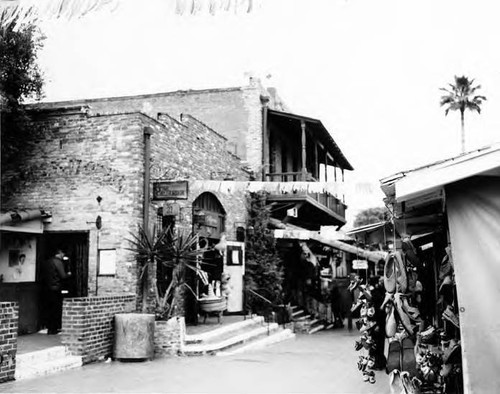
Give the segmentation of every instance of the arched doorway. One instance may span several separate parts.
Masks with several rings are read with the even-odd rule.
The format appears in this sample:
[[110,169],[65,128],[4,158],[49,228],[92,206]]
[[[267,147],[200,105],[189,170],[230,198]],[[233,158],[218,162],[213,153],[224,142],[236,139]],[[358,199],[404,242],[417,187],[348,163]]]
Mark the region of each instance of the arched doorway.
[[222,205],[215,195],[208,192],[203,192],[193,203],[193,231],[201,236],[213,241],[219,241],[225,228],[225,221],[226,213]]
[[[220,241],[225,229],[225,225],[226,213],[222,205],[215,195],[208,192],[204,192],[197,197],[193,202],[192,206],[193,228],[192,230],[206,241],[209,247],[216,245]],[[204,258],[205,262],[200,268],[207,273],[208,281],[214,284],[221,281],[224,267],[223,259],[217,250],[213,249],[205,253]],[[195,323],[197,315],[196,303],[188,297],[186,308],[186,321]],[[193,272],[189,272],[192,277],[187,279],[193,287],[197,289],[197,295],[201,296],[202,294],[207,292],[207,287],[202,284],[196,277]]]

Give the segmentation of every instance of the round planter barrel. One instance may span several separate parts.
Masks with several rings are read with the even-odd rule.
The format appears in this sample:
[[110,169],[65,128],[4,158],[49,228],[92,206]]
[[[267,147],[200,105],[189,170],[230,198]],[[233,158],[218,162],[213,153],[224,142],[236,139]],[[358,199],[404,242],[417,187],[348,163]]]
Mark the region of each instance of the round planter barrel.
[[120,360],[136,360],[153,359],[154,355],[154,338],[155,314],[127,313],[115,315],[114,358]]

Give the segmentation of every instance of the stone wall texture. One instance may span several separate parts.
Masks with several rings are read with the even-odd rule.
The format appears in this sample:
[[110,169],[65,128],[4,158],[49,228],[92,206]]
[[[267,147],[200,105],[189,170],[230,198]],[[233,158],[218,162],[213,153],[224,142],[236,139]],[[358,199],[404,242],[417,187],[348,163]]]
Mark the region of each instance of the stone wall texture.
[[18,304],[15,302],[0,302],[0,383],[14,379],[16,364],[18,321]]
[[155,350],[155,357],[161,357],[179,355],[182,350],[186,333],[184,317],[175,317],[165,321],[155,321],[155,334],[154,338]]
[[72,355],[82,356],[84,364],[98,360],[112,355],[114,335],[114,318],[115,314],[127,312],[132,312],[135,308],[135,301],[136,297],[132,295],[75,298],[65,299],[63,305],[62,332],[62,342],[67,348]]
[[249,85],[241,87],[179,91],[152,94],[94,99],[68,101],[64,102],[42,104],[43,108],[53,108],[59,106],[89,106],[92,113],[115,113],[140,111],[155,119],[161,113],[165,113],[177,120],[181,120],[181,114],[191,115],[222,135],[227,139],[226,149],[241,158],[251,169],[257,173],[261,172],[262,160],[262,103],[265,101],[269,107],[278,110],[287,110],[285,105],[276,93],[275,89],[265,90],[258,79],[251,79]]
[[[23,155],[2,163],[2,209],[41,208],[52,212],[52,222],[45,225],[45,231],[81,231],[89,233],[89,248],[88,293],[101,295],[108,294],[139,293],[137,267],[133,253],[127,249],[130,245],[131,234],[136,233],[143,219],[144,179],[144,127],[151,128],[152,179],[165,173],[172,178],[205,179],[213,177],[243,180],[249,178],[249,173],[243,170],[240,159],[220,147],[226,142],[225,138],[191,116],[184,117],[185,123],[178,122],[166,115],[161,115],[161,122],[140,113],[131,113],[99,115],[80,112],[46,111],[32,117],[36,138],[26,146]],[[102,249],[117,249],[117,267],[115,276],[99,276],[96,291],[97,248]],[[153,202],[149,208],[152,224],[156,216],[157,205]],[[98,235],[95,225],[97,215],[101,216],[103,225]],[[102,198],[100,204],[96,201],[97,195]]]

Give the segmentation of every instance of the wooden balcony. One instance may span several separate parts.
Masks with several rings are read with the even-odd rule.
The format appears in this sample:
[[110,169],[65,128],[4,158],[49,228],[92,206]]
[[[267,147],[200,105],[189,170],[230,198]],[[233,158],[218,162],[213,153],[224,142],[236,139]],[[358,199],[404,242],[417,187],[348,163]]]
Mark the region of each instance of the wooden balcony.
[[[305,228],[314,229],[318,229],[322,226],[326,226],[330,225],[337,226],[343,226],[346,222],[345,217],[346,205],[340,200],[330,193],[313,193],[302,191],[298,191],[293,193],[279,194],[272,194],[268,196],[268,201],[273,204],[272,211],[275,218],[298,225]],[[290,208],[296,208],[296,216],[289,216]]]

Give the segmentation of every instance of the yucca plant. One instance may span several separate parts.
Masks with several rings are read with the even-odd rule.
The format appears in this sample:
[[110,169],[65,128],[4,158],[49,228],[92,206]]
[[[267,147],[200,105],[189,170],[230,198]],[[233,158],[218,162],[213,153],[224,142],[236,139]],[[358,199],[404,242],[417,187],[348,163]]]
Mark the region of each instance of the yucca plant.
[[[151,233],[140,227],[138,236],[132,235],[133,239],[128,241],[133,245],[129,249],[135,253],[140,269],[140,277],[142,288],[143,303],[142,308],[143,312],[154,312],[159,320],[168,319],[175,315],[183,313],[184,290],[187,289],[195,294],[194,290],[186,283],[186,275],[188,271],[192,271],[207,285],[206,276],[201,267],[209,263],[204,257],[207,247],[199,247],[199,235],[185,231],[176,231],[170,226],[156,234],[155,230]],[[167,269],[167,278],[160,278],[166,280],[167,286],[159,286],[156,274],[159,263]],[[151,305],[150,300],[154,300],[155,305]]]
[[186,281],[186,276],[190,270],[207,286],[208,282],[202,267],[210,264],[204,256],[204,253],[208,250],[208,246],[200,247],[199,236],[191,232],[184,231],[174,232],[172,228],[168,228],[166,241],[164,247],[161,264],[169,270],[171,274],[167,280],[168,286],[163,292],[157,285],[157,314],[159,318],[169,319],[171,316],[182,314],[183,310],[184,294],[187,288],[196,298],[196,294]]
[[139,268],[139,278],[141,286],[142,298],[142,312],[151,312],[155,308],[151,304],[151,300],[156,298],[157,291],[156,276],[156,270],[157,264],[163,260],[163,253],[166,247],[165,243],[170,230],[168,228],[161,231],[156,236],[156,227],[152,232],[139,226],[138,234],[130,233],[132,239],[127,239],[132,246],[126,249],[134,252]]

